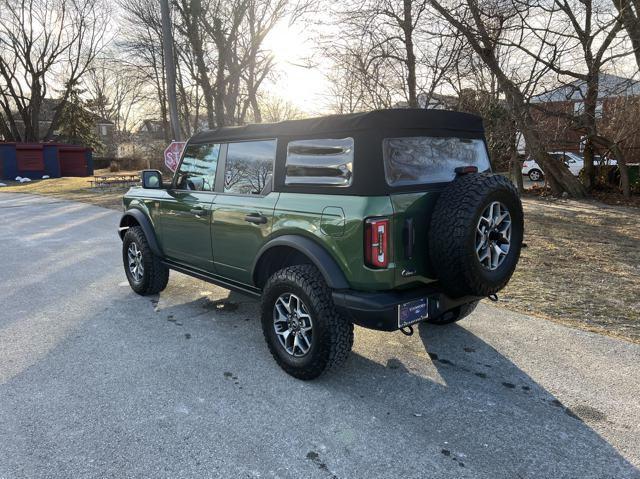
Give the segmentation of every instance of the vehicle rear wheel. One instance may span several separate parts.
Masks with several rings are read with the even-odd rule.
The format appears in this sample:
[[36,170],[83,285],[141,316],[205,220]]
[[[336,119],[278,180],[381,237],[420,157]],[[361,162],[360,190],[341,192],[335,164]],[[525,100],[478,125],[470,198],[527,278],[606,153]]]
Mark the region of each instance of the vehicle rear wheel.
[[338,313],[333,303],[330,290],[319,271],[313,265],[296,265],[279,270],[270,277],[265,286],[262,299],[262,323],[263,333],[270,351],[276,361],[285,372],[299,379],[308,380],[316,378],[325,372],[342,364],[347,358],[353,344],[353,325]]
[[123,247],[122,252],[125,272],[130,285],[134,292],[141,295],[150,295],[159,293],[165,289],[169,278],[169,268],[162,264],[161,259],[153,253],[140,226],[131,227],[127,230],[123,239]]
[[543,179],[543,175],[541,171],[536,169],[532,169],[528,174],[530,180],[535,182],[539,181]]
[[431,324],[440,326],[450,324],[458,321],[470,315],[476,308],[479,302],[480,301],[475,301],[470,303],[464,304],[450,310],[435,318],[430,318],[425,320],[424,322]]

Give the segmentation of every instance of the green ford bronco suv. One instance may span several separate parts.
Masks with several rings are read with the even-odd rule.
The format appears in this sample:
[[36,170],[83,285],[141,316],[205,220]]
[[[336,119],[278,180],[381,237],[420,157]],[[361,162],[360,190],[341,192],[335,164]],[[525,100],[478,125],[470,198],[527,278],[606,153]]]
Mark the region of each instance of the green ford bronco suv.
[[412,332],[411,324],[423,321],[441,326],[471,314],[480,299],[493,296],[507,284],[518,262],[523,234],[523,210],[517,193],[509,179],[492,174],[480,117],[446,110],[382,110],[382,111],[216,129],[195,134],[188,142],[171,183],[164,183],[159,170],[142,171],[142,188],[134,187],[124,197],[125,212],[120,222],[124,267],[132,290],[141,295],[157,294],[166,287],[171,269],[261,299],[261,324],[269,348],[277,363],[288,373],[300,379],[312,379],[345,360],[353,344],[353,325],[385,331]]

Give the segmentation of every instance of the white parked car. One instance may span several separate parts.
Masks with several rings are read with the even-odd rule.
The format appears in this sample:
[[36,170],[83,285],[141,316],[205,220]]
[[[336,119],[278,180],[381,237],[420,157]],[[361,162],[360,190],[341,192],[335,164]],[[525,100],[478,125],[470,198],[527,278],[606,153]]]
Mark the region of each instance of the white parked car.
[[[573,175],[578,176],[584,165],[584,158],[579,154],[571,152],[549,152],[549,155],[564,162],[567,166]],[[528,176],[531,181],[541,181],[544,177],[544,173],[541,167],[537,163],[536,161],[529,157],[523,163],[522,174]],[[595,164],[599,164],[603,161],[599,155],[595,155],[594,160]],[[617,164],[615,160],[607,159],[605,164],[613,165]]]

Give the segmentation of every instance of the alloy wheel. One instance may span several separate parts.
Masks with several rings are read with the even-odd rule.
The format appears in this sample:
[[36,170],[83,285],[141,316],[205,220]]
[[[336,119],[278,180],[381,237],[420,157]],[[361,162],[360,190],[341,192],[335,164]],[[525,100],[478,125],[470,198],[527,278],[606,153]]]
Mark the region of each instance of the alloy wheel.
[[287,353],[295,357],[302,357],[308,353],[312,343],[313,333],[313,322],[308,309],[302,300],[297,296],[291,293],[284,293],[278,297],[274,305],[273,318],[273,323],[275,332],[280,343]]
[[129,270],[134,281],[137,283],[141,282],[143,278],[144,272],[143,258],[142,253],[138,246],[135,242],[129,244],[127,252],[128,260],[128,264]]
[[486,207],[479,219],[477,226],[475,240],[476,254],[479,261],[483,267],[491,271],[496,270],[503,262],[509,252],[511,239],[511,215],[505,205],[497,201],[493,201],[490,205]]

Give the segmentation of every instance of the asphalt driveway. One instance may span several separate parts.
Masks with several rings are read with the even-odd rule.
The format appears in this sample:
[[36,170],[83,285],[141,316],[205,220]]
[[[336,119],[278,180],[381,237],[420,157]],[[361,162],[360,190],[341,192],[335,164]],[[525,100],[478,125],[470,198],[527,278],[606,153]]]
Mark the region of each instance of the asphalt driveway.
[[89,205],[26,195],[0,193],[0,478],[154,477],[411,478],[640,478],[640,346],[486,306],[459,324],[441,328],[422,326],[414,337],[356,329],[354,352],[344,368],[313,382],[302,382],[285,375],[271,358],[260,331],[257,304],[252,300],[173,272],[168,289],[157,297],[142,298],[130,291],[121,264],[120,242],[115,232],[119,213]]

